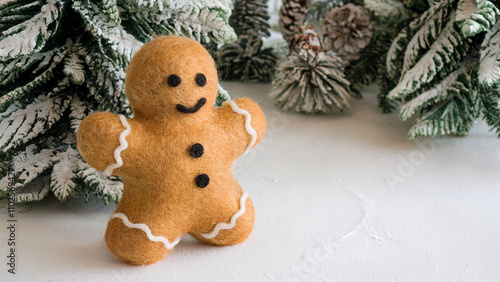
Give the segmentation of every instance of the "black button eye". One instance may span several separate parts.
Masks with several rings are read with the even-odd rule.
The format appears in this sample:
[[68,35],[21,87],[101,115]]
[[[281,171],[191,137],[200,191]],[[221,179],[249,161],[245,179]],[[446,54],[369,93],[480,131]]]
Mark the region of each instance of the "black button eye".
[[198,73],[195,78],[195,80],[198,85],[202,87],[206,85],[206,78],[204,74],[200,73]]
[[174,74],[173,74],[168,77],[168,85],[173,87],[177,87],[181,82],[181,78],[178,76]]

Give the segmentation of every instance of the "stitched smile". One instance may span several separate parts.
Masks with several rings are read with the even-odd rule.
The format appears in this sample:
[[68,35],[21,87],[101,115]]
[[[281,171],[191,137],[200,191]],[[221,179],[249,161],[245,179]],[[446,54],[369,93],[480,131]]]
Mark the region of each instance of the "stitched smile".
[[184,113],[194,113],[196,112],[204,106],[206,102],[206,98],[201,98],[194,107],[189,108],[183,105],[179,104],[176,105],[177,110]]

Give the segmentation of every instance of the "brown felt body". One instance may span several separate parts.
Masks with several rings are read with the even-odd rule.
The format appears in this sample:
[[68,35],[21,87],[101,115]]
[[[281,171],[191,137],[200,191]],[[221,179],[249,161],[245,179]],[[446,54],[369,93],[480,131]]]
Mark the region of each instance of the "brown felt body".
[[[126,138],[129,147],[121,153],[124,165],[112,172],[122,178],[124,190],[116,212],[124,213],[132,223],[146,223],[154,235],[166,237],[171,242],[186,233],[205,243],[217,245],[229,245],[243,242],[251,232],[254,222],[254,207],[249,197],[246,202],[246,211],[236,222],[236,226],[229,230],[222,230],[214,239],[205,239],[198,234],[211,232],[217,223],[230,221],[231,217],[240,209],[239,200],[244,192],[232,175],[232,163],[242,155],[252,140],[245,128],[245,117],[234,112],[228,104],[218,108],[213,107],[217,92],[217,75],[214,63],[207,51],[197,41],[175,36],[165,36],[156,38],[143,46],[133,58],[126,72],[126,93],[134,113],[134,118],[127,120],[133,130]],[[82,156],[90,165],[101,171],[114,162],[114,151],[119,145],[119,135],[125,129],[118,116],[102,112],[89,115],[80,125],[77,135],[78,146]],[[150,241],[142,230],[127,228],[120,219],[111,219],[106,230],[105,240],[112,253],[122,260],[132,264],[151,264],[161,259],[170,253],[161,243]],[[251,124],[258,134],[257,144],[265,133],[266,119],[259,106],[249,99],[242,98],[235,101],[238,106],[251,114]],[[183,113],[176,109],[177,103],[192,108],[201,98],[206,98],[206,104],[195,113]],[[207,173],[210,179],[209,185],[203,189],[196,186],[196,176]],[[190,155],[191,147],[198,142],[204,149],[203,156],[196,158]],[[181,77],[181,82],[176,88],[168,85],[168,77],[173,74]],[[194,79],[200,72],[206,76],[206,86],[199,86]]]

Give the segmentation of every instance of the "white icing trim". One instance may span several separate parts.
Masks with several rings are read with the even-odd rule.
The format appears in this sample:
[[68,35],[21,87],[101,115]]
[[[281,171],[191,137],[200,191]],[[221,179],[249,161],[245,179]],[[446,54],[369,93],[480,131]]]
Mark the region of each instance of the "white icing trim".
[[116,161],[116,163],[108,165],[104,171],[104,174],[111,176],[114,169],[118,168],[122,166],[123,166],[123,161],[121,157],[121,152],[128,148],[128,143],[125,138],[126,136],[130,134],[131,130],[131,127],[124,116],[123,115],[119,115],[120,120],[122,124],[126,129],[120,133],[119,138],[120,145],[114,150],[114,157]]
[[220,231],[221,230],[226,230],[231,229],[235,226],[236,222],[237,219],[245,213],[246,207],[246,199],[250,196],[246,192],[241,196],[240,201],[240,210],[237,212],[232,216],[229,224],[224,222],[218,223],[214,228],[212,232],[208,233],[200,234],[202,236],[207,239],[211,239],[216,237]]
[[251,125],[251,116],[249,112],[245,110],[238,107],[236,103],[232,100],[228,100],[223,103],[228,103],[231,107],[233,111],[237,113],[245,116],[245,127],[247,132],[252,138],[252,139],[246,150],[243,155],[244,156],[252,149],[256,142],[258,137],[258,135],[256,131]]
[[131,223],[126,215],[122,213],[114,213],[110,216],[110,220],[116,218],[118,218],[122,220],[124,225],[128,227],[129,228],[133,228],[142,230],[147,236],[150,241],[163,243],[166,249],[170,250],[176,245],[179,243],[182,237],[180,237],[176,239],[171,243],[170,242],[166,237],[153,235],[149,227],[145,224],[141,223],[142,224],[137,224]]

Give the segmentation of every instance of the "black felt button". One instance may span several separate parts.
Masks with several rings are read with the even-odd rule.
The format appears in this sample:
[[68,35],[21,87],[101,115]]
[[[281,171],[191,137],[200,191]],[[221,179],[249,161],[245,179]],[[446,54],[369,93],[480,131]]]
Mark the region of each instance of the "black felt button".
[[204,187],[208,186],[210,180],[208,175],[206,174],[201,174],[196,177],[196,185],[200,188],[206,188]]
[[168,84],[173,87],[177,87],[181,82],[181,78],[178,76],[174,74],[173,74],[168,77]]
[[202,87],[206,85],[206,78],[204,74],[200,73],[198,73],[195,78],[195,80],[198,85]]
[[203,155],[204,151],[204,148],[201,144],[197,143],[192,146],[190,151],[190,155],[195,158],[199,158]]

